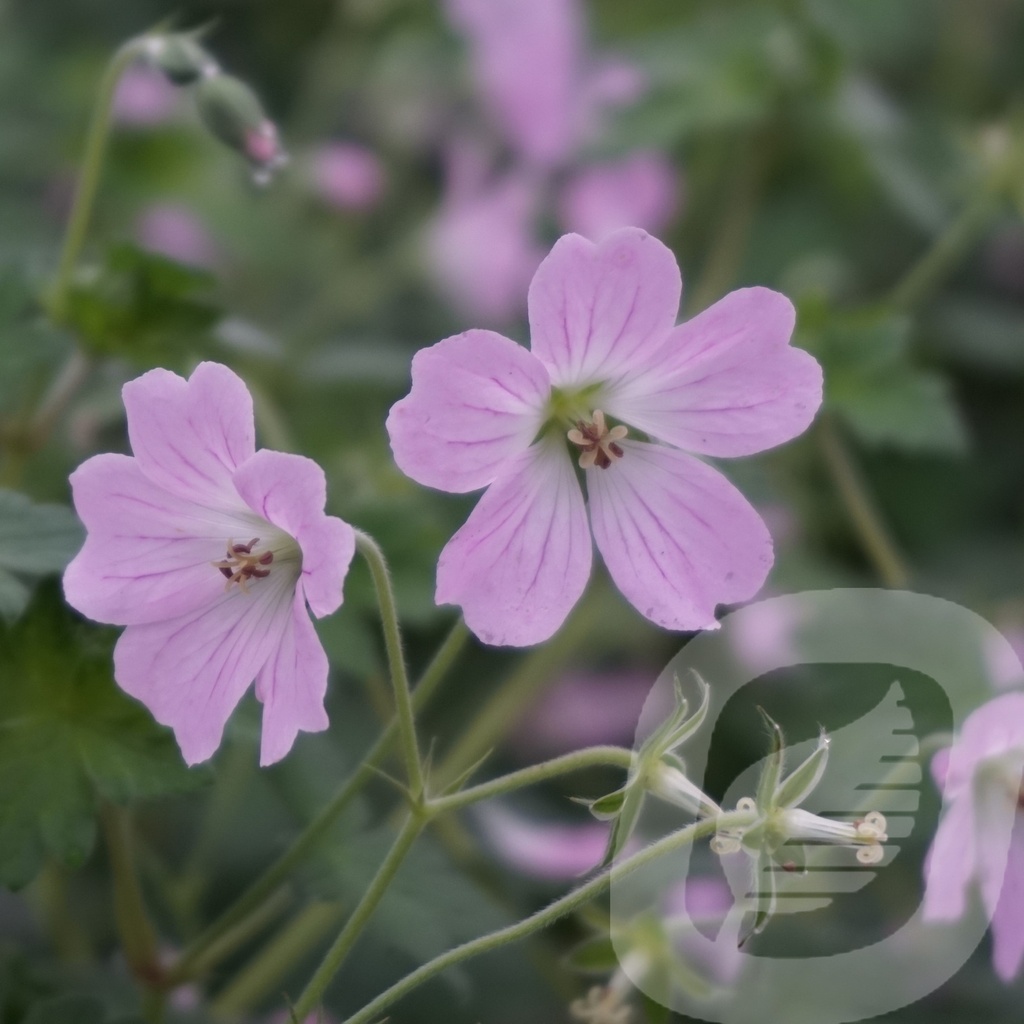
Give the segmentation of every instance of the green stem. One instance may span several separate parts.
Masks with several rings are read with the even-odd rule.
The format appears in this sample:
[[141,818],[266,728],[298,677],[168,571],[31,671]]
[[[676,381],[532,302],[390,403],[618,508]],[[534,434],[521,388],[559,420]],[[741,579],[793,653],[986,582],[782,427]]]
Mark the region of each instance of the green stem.
[[463,944],[431,960],[402,979],[346,1020],[343,1024],[365,1024],[380,1019],[383,1011],[415,989],[455,965],[528,937],[589,902],[606,891],[612,883],[665,854],[679,849],[703,837],[712,835],[719,829],[749,821],[743,814],[727,813],[697,822],[652,844],[631,857],[612,866],[545,908],[515,924]]
[[999,196],[991,184],[986,183],[979,188],[971,200],[934,243],[893,289],[889,297],[889,305],[898,310],[909,310],[916,306],[941,284],[985,228],[998,208]]
[[135,866],[129,816],[125,810],[104,802],[100,807],[99,816],[110,863],[113,880],[115,917],[120,941],[129,967],[138,981],[147,988],[158,988],[162,979],[162,973],[159,963],[157,935],[148,917]]
[[[284,885],[292,871],[321,843],[361,789],[374,775],[373,768],[391,748],[398,731],[394,718],[367,753],[359,766],[342,784],[333,798],[305,828],[289,847],[240,898],[202,932],[187,948],[171,973],[172,982],[177,984],[197,975],[199,964],[212,966],[209,950],[238,923],[256,911]],[[455,624],[422,676],[413,693],[413,703],[418,711],[429,701],[464,647],[469,635],[461,618]]]
[[831,416],[825,412],[819,419],[817,426],[817,436],[827,465],[864,550],[886,585],[894,589],[907,589],[910,574],[839,431]]
[[597,746],[574,751],[539,764],[530,766],[448,796],[432,799],[427,803],[431,815],[458,810],[475,803],[569,773],[597,766],[610,766],[628,769],[632,766],[634,755],[630,749],[612,746]]
[[424,790],[422,767],[415,729],[414,712],[405,663],[397,611],[386,562],[379,546],[370,536],[360,531],[356,531],[356,546],[370,568],[376,590],[395,701],[399,731],[411,797],[416,802],[422,798]]
[[254,1007],[278,986],[289,970],[338,923],[342,912],[339,903],[314,903],[306,908],[273,938],[219,994],[212,1002],[210,1009],[214,1017],[239,1017]]
[[50,314],[54,324],[63,325],[67,312],[68,293],[73,273],[85,241],[100,179],[109,136],[113,99],[119,79],[128,66],[144,52],[147,37],[137,37],[122,45],[111,59],[102,78],[86,141],[86,147],[71,214],[66,232],[50,297]]
[[331,981],[342,964],[378,905],[409,851],[429,819],[421,807],[411,812],[376,874],[321,964],[294,1005],[293,1011],[295,1018],[301,1021],[314,1011]]

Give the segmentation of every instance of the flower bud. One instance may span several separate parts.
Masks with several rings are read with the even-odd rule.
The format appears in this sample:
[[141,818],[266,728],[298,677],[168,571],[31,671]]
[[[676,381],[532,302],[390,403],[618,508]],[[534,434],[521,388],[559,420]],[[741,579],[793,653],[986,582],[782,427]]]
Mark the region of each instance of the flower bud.
[[154,37],[148,41],[146,49],[153,62],[171,82],[180,87],[190,85],[202,79],[214,77],[220,71],[217,63],[207,51],[199,45],[194,36],[189,34],[173,34]]
[[276,127],[266,116],[256,95],[246,84],[231,76],[218,75],[201,80],[197,89],[197,100],[200,116],[210,132],[224,143],[242,154],[254,168],[256,182],[265,184],[275,170],[287,162],[288,155],[281,147]]

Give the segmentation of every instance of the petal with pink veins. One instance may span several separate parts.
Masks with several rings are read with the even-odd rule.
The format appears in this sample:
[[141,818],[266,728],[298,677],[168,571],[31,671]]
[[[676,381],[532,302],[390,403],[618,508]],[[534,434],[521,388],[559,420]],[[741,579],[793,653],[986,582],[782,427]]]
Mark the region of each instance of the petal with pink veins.
[[395,459],[402,471],[419,483],[450,492],[466,492],[484,487],[506,470],[507,462],[527,450],[541,425],[551,385],[546,370],[537,358],[512,340],[490,331],[474,330],[446,339],[417,353],[412,364],[413,387],[409,395],[394,405],[386,422]]
[[676,450],[638,442],[622,441],[623,457],[606,470],[594,469],[588,473],[591,519],[595,540],[613,580],[625,596],[642,614],[664,628],[679,630],[716,628],[715,609],[718,604],[742,601],[753,597],[763,584],[773,560],[771,537],[757,512],[727,479],[700,461]]
[[485,493],[467,521],[443,549],[438,565],[436,603],[462,605],[467,626],[486,644],[524,646],[546,640],[557,631],[584,590],[592,563],[592,547],[583,499],[571,464],[562,447],[541,443],[511,460],[507,471]]
[[211,563],[223,557],[228,540],[246,541],[259,521],[236,496],[237,513],[207,508],[163,490],[143,474],[136,459],[116,454],[102,454],[89,459],[71,475],[75,508],[89,531],[85,544],[64,573],[65,596],[72,606],[95,620],[121,625],[132,625],[177,617],[207,605],[224,591],[224,578]]
[[993,938],[993,961],[996,972],[1003,981],[1009,983],[1017,976],[1024,961],[1024,814],[1017,812],[1015,819],[1002,887],[991,925]]
[[264,705],[261,744],[260,765],[266,766],[282,759],[290,750],[299,731],[313,732],[325,730],[329,724],[324,705],[329,667],[326,655],[309,617],[301,594],[296,593],[288,620],[278,645],[256,678],[256,696]]
[[323,470],[313,461],[303,456],[261,449],[234,472],[233,481],[240,495],[252,509],[269,522],[290,534],[298,543],[302,552],[302,585],[313,613],[319,617],[334,612],[342,602],[342,586],[354,553],[354,532],[351,526],[338,518],[325,516],[323,512],[326,500],[326,479]]
[[281,642],[292,613],[293,579],[284,573],[272,573],[268,578],[252,583],[248,595],[235,586],[208,605],[181,617],[126,628],[114,651],[115,677],[122,688],[147,706],[157,720],[173,729],[186,762],[193,765],[210,757],[218,747],[226,721],[239,700]]
[[155,369],[124,385],[122,393],[127,415],[130,442],[141,469],[152,481],[173,494],[215,507],[230,507],[238,502],[231,485],[231,473],[255,452],[253,407],[251,397],[242,380],[228,368],[218,363],[201,362],[187,381],[168,370]]
[[721,457],[743,456],[771,448],[801,434],[812,421],[822,401],[822,370],[809,353],[789,345],[796,314],[785,295],[761,287],[736,290],[696,317],[672,330],[660,355],[652,365],[627,375],[611,387],[603,409],[654,437],[692,452]]
[[576,386],[617,378],[640,369],[655,369],[654,361],[677,317],[682,284],[674,254],[657,239],[634,227],[612,233],[597,245],[574,233],[560,237],[539,268],[529,289],[528,302],[533,352],[548,368],[555,384]]
[[946,810],[937,830],[925,864],[925,888],[923,902],[923,916],[925,920],[955,920],[963,915],[966,903],[966,889],[974,874],[976,861],[973,810],[970,798],[964,795],[947,803]]

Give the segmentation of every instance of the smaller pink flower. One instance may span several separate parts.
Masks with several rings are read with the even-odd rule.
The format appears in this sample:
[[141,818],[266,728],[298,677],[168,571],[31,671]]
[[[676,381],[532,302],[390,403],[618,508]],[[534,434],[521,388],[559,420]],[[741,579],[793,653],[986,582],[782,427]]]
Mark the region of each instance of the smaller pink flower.
[[998,696],[969,715],[954,746],[936,755],[931,769],[943,791],[945,810],[928,855],[923,909],[925,920],[956,920],[965,914],[967,887],[976,881],[991,922],[994,967],[1000,978],[1008,983],[1018,975],[1024,962],[1024,821],[1022,779],[1024,768],[1024,693],[1016,692]]
[[675,171],[663,155],[652,152],[636,152],[624,158],[588,166],[576,172],[563,187],[559,207],[559,220],[565,228],[596,241],[615,230],[634,225],[650,232],[658,232],[669,224],[679,205],[679,186]]
[[120,686],[147,706],[157,720],[171,727],[189,765],[208,759],[219,746],[226,721],[253,680],[264,711],[260,762],[266,766],[286,756],[299,731],[322,731],[329,724],[323,707],[329,664],[309,617],[332,614],[342,603],[342,585],[354,551],[354,531],[343,520],[325,515],[326,483],[322,469],[305,457],[255,448],[252,400],[242,380],[224,365],[204,361],[188,380],[157,368],[123,386],[132,456],[101,454],[86,461],[71,476],[75,507],[88,532],[85,544],[63,575],[66,599],[78,611],[98,621],[127,626],[114,651],[115,677]]
[[384,190],[385,176],[380,160],[372,151],[365,147],[349,143],[331,143],[320,148],[312,156],[311,171],[314,188],[326,202],[342,210],[367,210],[377,204]]
[[[786,297],[761,287],[735,291],[689,322],[675,327],[682,286],[676,259],[663,244],[639,229],[623,229],[596,245],[576,234],[562,237],[537,270],[528,293],[531,350],[491,331],[472,330],[419,351],[413,359],[411,393],[392,408],[387,423],[396,462],[407,475],[425,485],[456,493],[488,488],[467,522],[445,547],[438,564],[436,601],[462,606],[468,627],[487,644],[538,644],[555,633],[582,594],[590,574],[594,541],[617,587],[642,614],[664,628],[683,630],[714,628],[716,604],[746,601],[761,588],[772,562],[771,539],[761,518],[734,486],[697,456],[743,456],[775,446],[806,430],[821,402],[822,370],[810,355],[789,345],[796,314]],[[585,502],[574,464],[583,470],[590,503]]]

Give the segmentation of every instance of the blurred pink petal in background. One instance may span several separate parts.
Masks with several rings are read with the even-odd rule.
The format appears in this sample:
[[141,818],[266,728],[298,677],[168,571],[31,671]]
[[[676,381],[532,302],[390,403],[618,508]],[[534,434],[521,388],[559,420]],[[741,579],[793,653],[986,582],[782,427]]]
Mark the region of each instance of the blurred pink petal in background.
[[571,153],[578,141],[581,63],[584,29],[582,12],[578,0],[446,0],[450,20],[468,37],[474,74],[484,98],[509,143],[521,158],[540,166],[557,166]]
[[366,147],[352,143],[333,142],[320,147],[312,156],[310,165],[313,187],[326,202],[342,210],[358,211],[370,209],[377,204],[385,189],[385,172],[379,159],[373,151]]
[[185,205],[174,203],[158,203],[147,208],[136,221],[135,232],[136,241],[144,248],[178,261],[204,267],[211,267],[217,264],[219,255],[217,247],[206,227],[197,215]]
[[495,804],[482,809],[478,816],[484,835],[501,860],[520,872],[539,878],[554,881],[570,880],[591,870],[600,863],[607,845],[609,830],[607,825],[591,821],[578,824],[551,823],[529,818]]
[[634,153],[621,159],[589,165],[576,172],[564,186],[559,203],[559,220],[566,230],[576,232],[596,241],[622,227],[634,226],[657,234],[671,221],[679,203],[679,188],[675,171],[667,159],[657,152],[644,151]]
[[115,92],[112,111],[114,120],[123,125],[146,127],[160,124],[168,120],[173,114],[177,100],[177,89],[157,70],[141,63],[128,68],[120,79]]

